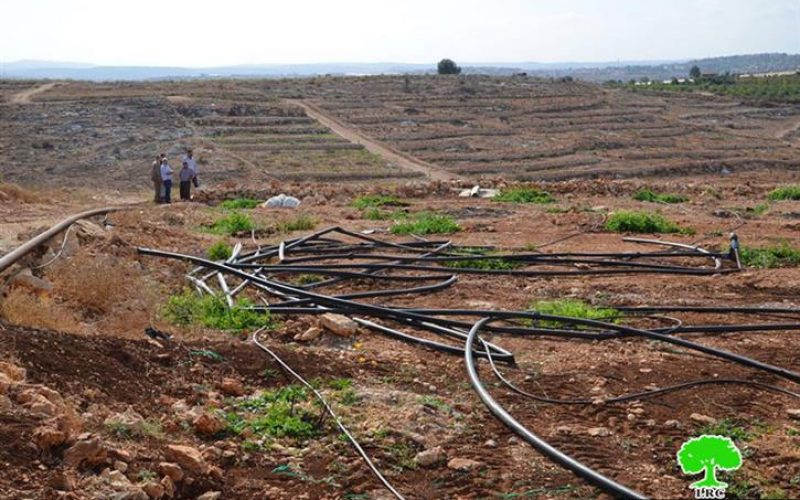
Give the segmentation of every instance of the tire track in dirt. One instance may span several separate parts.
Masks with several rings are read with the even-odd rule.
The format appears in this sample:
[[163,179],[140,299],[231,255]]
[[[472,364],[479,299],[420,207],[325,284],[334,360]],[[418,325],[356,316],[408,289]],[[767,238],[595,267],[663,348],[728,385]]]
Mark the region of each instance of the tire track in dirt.
[[61,84],[58,82],[52,82],[31,88],[13,95],[9,99],[9,104],[32,104],[32,98],[37,95],[45,92]]
[[294,99],[289,99],[285,102],[302,107],[308,116],[315,119],[338,135],[354,143],[363,145],[370,152],[378,155],[397,166],[404,169],[422,173],[433,180],[455,180],[459,177],[436,166],[412,157],[378,142],[336,118],[316,105],[304,100]]

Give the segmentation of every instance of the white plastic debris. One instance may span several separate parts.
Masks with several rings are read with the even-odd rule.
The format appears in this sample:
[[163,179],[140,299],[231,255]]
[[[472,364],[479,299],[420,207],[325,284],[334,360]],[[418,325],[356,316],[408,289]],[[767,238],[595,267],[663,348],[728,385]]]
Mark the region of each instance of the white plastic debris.
[[282,193],[278,195],[270,198],[261,206],[269,208],[296,208],[301,204],[300,200],[294,197],[286,195]]

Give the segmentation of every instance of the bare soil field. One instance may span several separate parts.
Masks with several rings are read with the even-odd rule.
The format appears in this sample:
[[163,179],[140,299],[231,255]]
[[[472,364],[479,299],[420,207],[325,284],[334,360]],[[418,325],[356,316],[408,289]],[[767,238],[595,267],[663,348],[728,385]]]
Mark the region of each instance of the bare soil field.
[[[744,249],[800,248],[800,200],[770,201],[773,189],[800,183],[796,137],[785,133],[800,116],[797,107],[750,108],[724,98],[687,95],[646,96],[581,83],[514,78],[371,77],[118,84],[63,83],[15,101],[12,97],[41,88],[42,82],[2,82],[0,111],[0,253],[4,253],[72,212],[115,203],[127,209],[77,224],[2,274],[0,310],[0,498],[200,498],[391,499],[333,422],[277,363],[249,342],[255,326],[230,331],[175,319],[175,303],[188,287],[189,264],[139,254],[139,246],[207,257],[213,246],[242,244],[245,250],[302,237],[325,227],[339,226],[395,243],[417,241],[391,229],[423,213],[441,215],[459,226],[450,233],[423,236],[472,248],[489,245],[503,252],[637,252],[643,246],[621,240],[626,236],[660,238],[726,253],[734,231]],[[800,495],[800,415],[796,381],[676,346],[635,336],[593,341],[490,333],[484,338],[514,353],[516,365],[497,364],[502,374],[520,388],[541,398],[590,399],[591,403],[555,404],[524,398],[493,378],[485,359],[477,364],[489,392],[528,429],[593,469],[651,498],[694,498],[689,485],[699,477],[684,475],[674,458],[683,441],[704,432],[731,435],[744,456],[740,470],[723,474],[730,498],[794,498]],[[283,360],[318,388],[388,481],[406,498],[608,498],[607,494],[545,458],[493,417],[470,385],[462,355],[439,352],[361,328],[351,336],[336,335],[317,315],[274,314],[262,338]],[[574,300],[600,307],[691,306],[800,308],[800,263],[787,258],[770,267],[699,276],[661,273],[604,275],[540,276],[460,273],[450,286],[432,293],[365,298],[363,303],[396,307],[521,311],[544,301]],[[797,372],[800,349],[788,327],[718,334],[674,333],[680,337]],[[187,146],[195,147],[203,183],[193,202],[158,205],[146,201],[150,158],[162,150],[177,158]],[[461,180],[430,180],[338,134],[306,113],[305,102],[388,151]],[[630,320],[632,325],[779,323],[787,318],[729,312],[680,312]],[[622,210],[660,214],[681,229],[671,234],[612,232],[606,223]],[[485,188],[535,188],[551,194],[547,203],[519,203],[458,196],[477,181]],[[223,201],[264,200],[281,192],[300,198],[299,209],[226,208]],[[712,383],[615,404],[609,398],[692,381],[722,379],[751,383]],[[633,196],[645,189],[684,196],[682,203],[639,202]],[[369,289],[369,282],[357,280],[335,284],[325,292],[343,295]],[[392,197],[387,206],[354,206],[365,195]],[[249,221],[248,229],[218,230],[233,216]],[[149,327],[172,336],[169,340],[144,334]],[[752,383],[778,386],[780,393]]]

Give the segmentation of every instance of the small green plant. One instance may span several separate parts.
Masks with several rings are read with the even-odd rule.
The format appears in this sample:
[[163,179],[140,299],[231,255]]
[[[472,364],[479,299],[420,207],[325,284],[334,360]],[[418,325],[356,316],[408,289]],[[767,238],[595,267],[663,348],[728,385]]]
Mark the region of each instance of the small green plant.
[[419,402],[424,405],[435,409],[443,413],[448,415],[452,413],[453,411],[452,407],[441,399],[434,396],[424,395],[419,398]]
[[315,283],[323,281],[325,279],[323,276],[316,274],[299,274],[292,282],[297,285],[306,285]]
[[775,189],[768,194],[768,199],[772,201],[800,200],[800,185],[791,185],[787,186],[783,186]]
[[415,459],[416,451],[409,445],[403,442],[390,444],[386,449],[395,461],[394,468],[400,471],[405,470],[412,470],[417,469],[418,465]]
[[213,261],[224,261],[230,258],[232,254],[232,247],[224,242],[220,241],[211,246],[208,250],[207,253],[208,258]]
[[158,477],[158,474],[150,470],[147,469],[143,469],[138,472],[137,477],[140,482],[144,483],[152,481]]
[[108,431],[121,439],[148,438],[160,438],[164,437],[164,432],[160,423],[149,420],[142,420],[134,424],[118,421],[110,421],[105,424]]
[[442,261],[442,264],[447,267],[458,269],[471,269],[494,270],[508,270],[517,268],[521,266],[522,262],[500,257],[492,258],[470,259],[462,260]]
[[[597,307],[580,300],[574,299],[559,299],[555,300],[547,300],[534,302],[530,309],[535,312],[549,315],[601,321],[615,323],[619,321],[621,314],[618,310],[611,308],[607,308]],[[535,325],[547,328],[556,328],[565,326],[560,322],[556,321],[541,321],[535,321]]]
[[240,212],[234,211],[228,215],[217,220],[207,228],[213,233],[218,234],[234,235],[256,229],[256,226],[249,216]]
[[419,235],[432,234],[450,234],[462,230],[452,217],[448,215],[425,212],[421,212],[414,215],[414,217],[411,221],[403,222],[399,222],[393,225],[390,230],[392,234],[415,234]]
[[351,204],[351,206],[358,209],[374,208],[388,206],[406,206],[407,204],[403,202],[398,198],[393,196],[375,195],[366,195],[356,198]]
[[492,199],[495,201],[501,202],[524,203],[546,204],[555,202],[556,200],[550,193],[531,187],[516,187],[501,190],[499,194]]
[[225,357],[214,351],[202,349],[203,350],[192,350],[188,352],[191,357],[201,357],[212,360],[218,362],[225,362]]
[[261,202],[257,200],[253,199],[245,198],[235,198],[237,199],[226,200],[222,202],[219,206],[224,209],[232,210],[247,209],[252,209],[258,206]]
[[317,223],[315,219],[305,214],[301,214],[291,220],[279,224],[279,229],[285,232],[309,230],[313,229]]
[[174,295],[169,298],[162,311],[165,318],[174,324],[181,326],[199,325],[210,328],[227,331],[241,331],[270,326],[272,320],[268,314],[250,309],[254,306],[247,298],[238,299],[233,308],[229,308],[227,304],[219,297],[208,295],[201,296],[187,289],[180,294]]
[[792,267],[800,265],[800,250],[790,246],[788,243],[784,242],[779,245],[759,248],[743,247],[739,250],[740,259],[745,266],[757,268],[769,268]]
[[660,194],[648,189],[644,189],[635,193],[633,197],[636,200],[645,202],[674,204],[689,201],[688,196],[677,194]]
[[736,419],[728,418],[724,418],[713,424],[709,424],[702,427],[695,432],[696,435],[719,435],[728,437],[738,442],[744,442],[749,441],[759,436],[768,430],[767,426],[762,422],[757,420],[751,423]]
[[305,387],[294,385],[285,387],[275,391],[266,391],[256,397],[236,402],[234,406],[235,411],[230,411],[225,414],[226,429],[229,433],[238,435],[249,429],[252,434],[267,438],[280,438],[285,437],[303,440],[316,436],[319,431],[317,427],[318,417],[308,410],[306,403],[309,397],[309,393]]
[[605,225],[606,230],[617,232],[648,233],[675,233],[692,234],[692,230],[682,227],[667,219],[662,214],[648,212],[618,211],[609,215]]
[[398,209],[391,211],[382,210],[376,207],[372,207],[362,210],[362,218],[369,220],[394,220],[405,219],[409,214],[406,209]]

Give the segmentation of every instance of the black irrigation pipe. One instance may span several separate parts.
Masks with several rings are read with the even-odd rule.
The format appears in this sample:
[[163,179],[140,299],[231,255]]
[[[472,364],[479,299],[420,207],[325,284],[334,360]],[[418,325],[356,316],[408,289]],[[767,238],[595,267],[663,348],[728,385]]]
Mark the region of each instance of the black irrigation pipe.
[[[721,263],[729,254],[712,253],[698,247],[649,240],[639,242],[665,245],[692,250],[617,253],[507,254],[475,255],[459,253],[460,248],[448,242],[419,241],[404,243],[392,243],[333,226],[306,236],[237,256],[229,262],[217,263],[193,256],[140,248],[142,254],[185,260],[199,265],[191,274],[203,269],[219,275],[222,290],[226,290],[223,274],[242,280],[237,290],[250,283],[283,301],[252,308],[279,314],[322,314],[332,312],[349,316],[360,325],[388,336],[443,352],[464,355],[471,383],[493,413],[542,453],[604,490],[618,497],[641,498],[640,494],[621,485],[563,454],[520,424],[492,399],[477,377],[475,357],[484,357],[489,361],[496,376],[512,391],[536,401],[555,404],[592,404],[593,399],[539,397],[516,386],[500,372],[495,361],[503,361],[514,367],[514,354],[481,338],[478,331],[524,336],[540,336],[566,339],[603,340],[634,336],[665,342],[772,374],[800,384],[799,373],[674,336],[681,333],[727,333],[737,331],[799,330],[800,324],[783,323],[684,326],[680,319],[653,314],[668,312],[713,312],[751,314],[798,314],[800,309],[757,308],[617,307],[626,317],[670,320],[676,324],[666,327],[644,329],[602,321],[566,317],[530,312],[406,308],[357,302],[352,299],[414,295],[441,290],[453,285],[460,274],[536,276],[604,275],[649,273],[690,275],[706,275],[739,272],[738,268],[723,268]],[[646,398],[712,384],[737,384],[799,397],[799,393],[761,382],[736,379],[704,379],[602,399],[605,404]],[[321,288],[344,281],[439,281],[414,287],[372,290],[333,295],[310,292],[310,288]],[[597,266],[575,270],[482,269],[447,267],[450,262],[503,260],[526,266]],[[459,340],[465,347],[448,344],[410,334],[371,320],[377,319]],[[293,286],[275,278],[296,273],[313,273],[333,277],[317,283]],[[714,268],[663,263],[664,259],[699,258],[714,260]],[[357,245],[329,237],[333,232],[361,240]],[[382,249],[402,250],[418,255],[371,254]],[[394,271],[430,271],[429,275],[394,275]],[[484,318],[477,321],[465,321],[463,317]],[[565,326],[558,328],[544,327],[549,323]],[[648,263],[647,259],[663,259]],[[503,325],[491,324],[503,320]]]
[[483,385],[478,374],[473,353],[473,344],[477,340],[479,330],[492,318],[482,318],[472,327],[465,342],[464,357],[468,376],[471,384],[484,404],[501,422],[531,445],[538,451],[556,463],[570,470],[580,477],[616,498],[635,499],[644,499],[643,495],[622,485],[590,468],[554,447],[544,440],[529,430],[512,416],[496,401],[492,397]]

